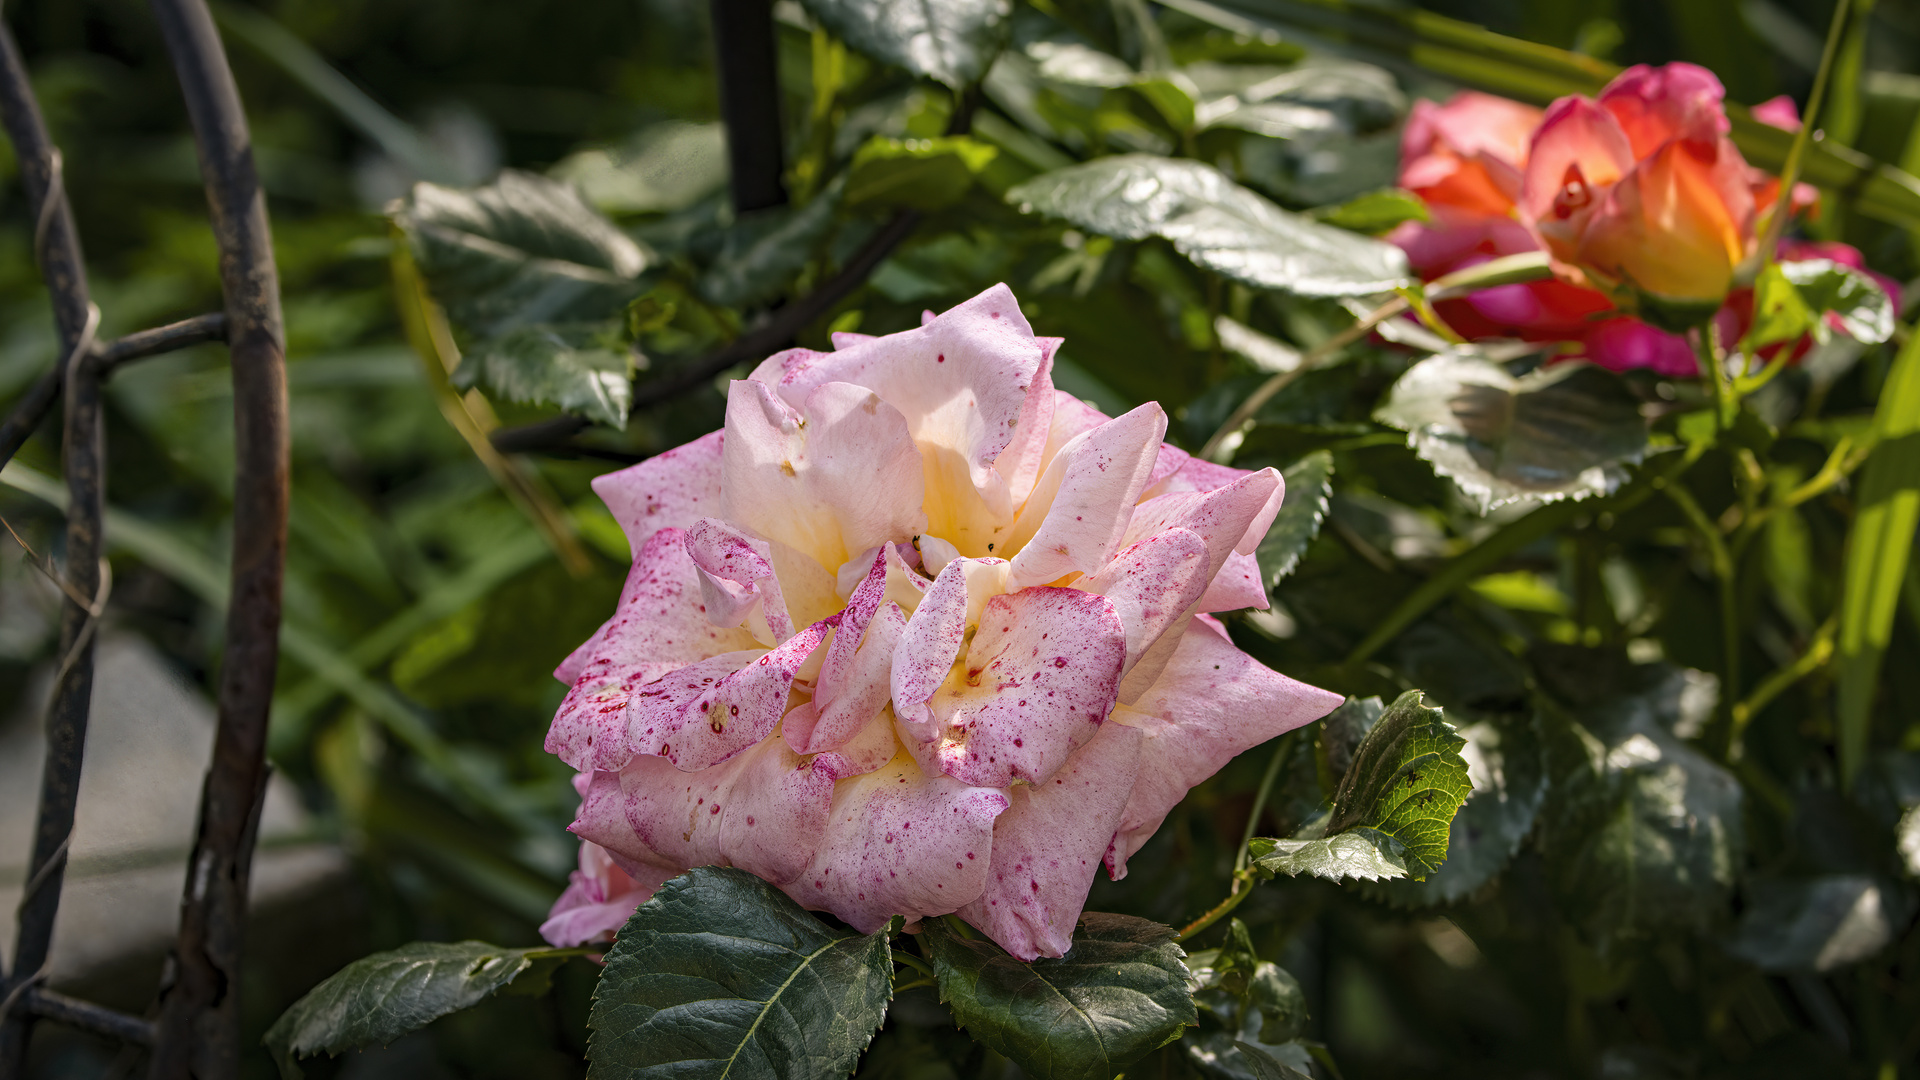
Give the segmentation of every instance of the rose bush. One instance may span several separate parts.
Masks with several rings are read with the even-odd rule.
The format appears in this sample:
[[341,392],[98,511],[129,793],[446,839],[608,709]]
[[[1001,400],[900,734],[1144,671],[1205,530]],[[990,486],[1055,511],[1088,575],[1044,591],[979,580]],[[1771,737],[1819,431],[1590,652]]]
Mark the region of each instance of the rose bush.
[[[1735,286],[1735,271],[1752,259],[1757,221],[1776,199],[1778,180],[1747,165],[1729,141],[1721,83],[1704,68],[1678,62],[1657,68],[1636,65],[1619,75],[1595,99],[1567,97],[1542,110],[1479,92],[1462,91],[1445,103],[1417,102],[1403,136],[1400,184],[1425,199],[1433,221],[1405,223],[1389,235],[1427,281],[1502,256],[1544,249],[1554,258],[1559,278],[1501,286],[1438,303],[1439,314],[1465,337],[1578,342],[1574,355],[1617,371],[1642,368],[1673,378],[1697,375],[1697,359],[1685,338],[1625,313],[1646,303],[1720,308],[1714,315],[1723,341],[1735,342],[1745,333],[1752,310],[1752,290]],[[1858,252],[1847,245],[1783,241],[1777,256],[1785,261],[1823,257],[1856,269],[1865,266]],[[1799,122],[1790,100],[1778,98],[1756,109],[1756,116],[1779,127],[1796,128]],[[1817,194],[1798,184],[1794,208],[1813,208]]]
[[713,863],[743,868],[868,933],[889,921],[956,913],[1022,959],[1063,954],[1098,866],[1116,877],[1183,795],[1239,752],[1326,714],[1342,699],[1270,671],[1234,647],[1212,612],[1267,606],[1254,551],[1282,503],[1280,474],[1215,466],[1162,443],[1167,417],[1152,403],[1113,419],[1054,389],[1048,372],[1058,339],[1035,338],[1008,288],[999,285],[912,330],[880,338],[838,334],[835,353],[788,350],[729,386],[725,428],[594,484],[627,532],[635,559],[616,614],[555,672],[571,688],[547,735],[547,748],[581,773],[582,806],[573,831],[608,854],[590,854],[544,930],[557,945],[594,939],[618,924],[607,916],[686,868]]

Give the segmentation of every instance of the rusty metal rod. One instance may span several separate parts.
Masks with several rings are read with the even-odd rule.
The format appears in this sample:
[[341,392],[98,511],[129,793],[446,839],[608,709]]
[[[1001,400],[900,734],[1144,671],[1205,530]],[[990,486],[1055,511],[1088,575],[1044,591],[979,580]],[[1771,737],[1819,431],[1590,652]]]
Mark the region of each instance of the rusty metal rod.
[[151,1075],[158,1080],[233,1080],[240,1072],[241,966],[251,859],[268,772],[265,757],[268,717],[277,664],[288,518],[290,454],[283,323],[264,194],[259,184],[245,114],[218,32],[204,0],[153,0],[152,6],[180,81],[196,140],[220,261],[233,383],[236,463],[231,594],[217,696],[218,725],[182,901],[180,929],[163,978]]
[[[69,492],[64,573],[78,597],[99,595],[104,478],[104,446],[98,383],[84,359],[98,315],[91,303],[79,237],[62,182],[60,153],[50,140],[12,33],[0,24],[0,120],[12,142],[34,219],[34,252],[47,286],[64,358],[61,369],[65,393],[63,463]],[[20,905],[16,942],[1,997],[18,1000],[46,975],[52,931],[59,902],[80,777],[93,679],[93,632],[97,612],[69,597],[62,604],[60,636],[62,663],[47,716],[47,747],[26,892]],[[33,1016],[10,1010],[0,1021],[0,1080],[22,1077]]]
[[[120,364],[205,342],[225,340],[227,323],[225,313],[211,313],[138,332],[104,343],[95,343],[88,353],[97,376],[105,380]],[[63,369],[57,364],[41,376],[20,399],[0,427],[0,467],[8,462],[38,427],[59,395],[64,378]]]
[[154,1038],[154,1024],[147,1020],[42,988],[32,988],[27,991],[16,1009],[26,1011],[39,1018],[51,1020],[100,1035],[140,1046],[151,1046]]

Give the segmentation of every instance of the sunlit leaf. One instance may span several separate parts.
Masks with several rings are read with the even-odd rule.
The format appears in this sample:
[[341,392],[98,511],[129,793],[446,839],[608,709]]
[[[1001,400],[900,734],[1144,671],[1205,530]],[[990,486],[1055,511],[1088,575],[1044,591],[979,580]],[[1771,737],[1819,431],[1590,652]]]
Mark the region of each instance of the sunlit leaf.
[[1190,976],[1171,927],[1128,916],[1087,912],[1075,928],[1073,947],[1061,958],[1021,963],[990,941],[963,938],[938,921],[929,921],[922,938],[931,953],[942,999],[951,1006],[956,1021],[976,1039],[1009,1058],[1035,1080],[1106,1080],[1132,1061],[1178,1037],[1197,1017],[1189,992]]
[[669,121],[647,129],[621,144],[577,151],[560,160],[550,171],[555,178],[579,186],[589,202],[605,212],[623,214],[668,212],[682,209],[726,184],[725,132],[721,125]]
[[996,158],[997,148],[962,136],[920,140],[905,140],[877,136],[861,146],[854,156],[844,193],[847,205],[892,205],[924,210],[938,209],[958,201],[972,187],[976,175]]
[[1010,0],[942,0],[937,4],[919,0],[803,0],[803,6],[822,26],[856,50],[882,62],[960,90],[980,80],[1004,42],[1012,9]]
[[480,383],[507,400],[523,403],[551,404],[614,427],[624,426],[632,398],[632,380],[635,366],[632,352],[614,340],[620,324],[616,323],[560,326],[544,324],[518,326],[474,345],[454,375],[455,384],[465,389]]
[[417,942],[355,961],[308,992],[279,1018],[262,1039],[278,1062],[283,1078],[301,1077],[296,1059],[387,1044],[446,1015],[472,1006],[519,979],[544,980],[558,964],[582,951],[544,947],[508,949],[476,941],[453,943]]
[[1472,790],[1467,765],[1459,752],[1465,743],[1439,709],[1426,705],[1420,691],[1408,691],[1387,708],[1361,738],[1336,790],[1328,814],[1287,839],[1256,838],[1250,850],[1254,867],[1266,875],[1305,873],[1334,880],[1350,877],[1370,881],[1406,877],[1422,880],[1437,871],[1447,858],[1450,824]]
[[1356,829],[1331,836],[1313,839],[1287,839],[1255,838],[1250,849],[1253,865],[1264,874],[1296,876],[1306,874],[1336,881],[1350,878],[1369,881],[1406,877],[1408,873],[1406,858],[1399,845],[1366,829]]
[[1531,832],[1548,792],[1548,777],[1538,718],[1530,712],[1496,714],[1467,724],[1459,730],[1467,742],[1462,751],[1474,789],[1451,825],[1445,862],[1423,882],[1393,881],[1377,886],[1379,894],[1396,903],[1422,905],[1453,903],[1464,899],[1503,871]]
[[1386,189],[1364,194],[1339,205],[1317,211],[1314,216],[1325,223],[1371,235],[1383,234],[1408,221],[1429,221],[1430,216],[1424,201],[1412,193],[1399,189]]
[[1061,218],[1082,229],[1131,241],[1161,236],[1195,264],[1246,284],[1309,296],[1344,296],[1376,293],[1408,283],[1406,260],[1398,248],[1285,211],[1202,162],[1127,153],[1041,175],[1008,191],[1007,200],[1025,212]]
[[1449,824],[1472,789],[1461,750],[1465,743],[1439,709],[1426,704],[1420,691],[1407,691],[1389,706],[1354,751],[1353,760],[1334,795],[1326,832],[1335,835],[1358,825],[1389,837],[1402,845],[1411,876],[1421,878],[1436,871],[1446,857]]
[[1619,377],[1601,368],[1578,362],[1552,365],[1517,378],[1492,361],[1452,351],[1416,363],[1395,385],[1374,417],[1382,423],[1408,431],[1410,445],[1440,473],[1452,479],[1485,510],[1530,497],[1547,502],[1611,492],[1625,478],[1624,463],[1638,460],[1646,445],[1647,426],[1636,399]]
[[821,1080],[849,1075],[884,1016],[892,990],[892,968],[886,931],[867,936],[827,926],[763,880],[737,869],[702,866],[670,881],[635,911],[608,953],[590,1016],[589,1076],[595,1080],[626,1078]]
[[1873,435],[1880,440],[1863,470],[1854,522],[1848,539],[1840,611],[1838,695],[1839,755],[1842,782],[1848,786],[1864,764],[1882,657],[1891,640],[1893,621],[1920,514],[1920,334],[1903,345],[1887,378],[1875,413]]
[[1798,880],[1762,879],[1749,884],[1748,905],[1734,931],[1728,950],[1766,970],[1826,972],[1869,958],[1890,943],[1912,916],[1910,899],[1868,875],[1836,874]]

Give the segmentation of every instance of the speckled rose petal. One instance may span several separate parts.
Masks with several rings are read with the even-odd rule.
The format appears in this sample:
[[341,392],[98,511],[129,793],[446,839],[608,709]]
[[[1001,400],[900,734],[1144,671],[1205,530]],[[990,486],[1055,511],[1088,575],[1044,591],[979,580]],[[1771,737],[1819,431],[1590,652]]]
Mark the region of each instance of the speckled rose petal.
[[1113,705],[1125,656],[1125,630],[1112,604],[1104,598],[1074,589],[1037,587],[988,600],[962,664],[955,665],[929,704],[937,727],[931,744],[911,748],[924,764],[972,785],[1004,787],[1018,780],[1037,784],[1051,776],[1075,748],[1090,740]]
[[1072,946],[1072,933],[1127,802],[1141,760],[1142,732],[1122,725],[1106,723],[1094,739],[1078,750],[1047,782],[1011,788],[1009,809],[995,823],[991,877],[982,895],[959,910],[960,917],[983,931],[1020,960],[1062,956]]
[[1114,878],[1125,876],[1127,859],[1156,831],[1168,812],[1194,787],[1243,751],[1325,715],[1342,702],[1341,696],[1295,681],[1268,669],[1232,645],[1217,621],[1199,616],[1183,638],[1161,676],[1133,706],[1116,709],[1112,721],[1139,728],[1145,735],[1141,758],[1154,764],[1137,778],[1107,859]]
[[663,528],[687,528],[701,518],[718,512],[720,500],[720,473],[725,433],[717,430],[691,442],[651,457],[631,467],[596,477],[591,484],[626,534],[635,557],[652,534]]
[[792,753],[780,739],[769,739],[717,766],[695,772],[682,772],[660,758],[638,757],[620,774],[626,825],[641,842],[678,866],[734,865],[777,884],[793,880],[809,864],[822,837],[834,791],[834,774]]
[[770,542],[750,535],[720,519],[706,518],[695,523],[686,531],[686,548],[698,570],[708,619],[720,626],[746,625],[769,646],[788,638],[795,629],[775,570]]
[[922,459],[899,410],[869,389],[839,381],[814,386],[797,407],[784,401],[763,383],[742,379],[731,384],[727,410],[728,439],[723,459],[724,516],[729,522],[802,551],[825,567],[838,567],[854,553],[879,544],[903,540],[925,529]]
[[1121,545],[1136,503],[1152,469],[1166,425],[1166,416],[1157,404],[1149,403],[1083,434],[1066,444],[1048,465],[1007,538],[1012,557],[1012,582],[1017,586],[1049,583],[1072,573],[1089,573],[1103,566]]
[[928,777],[904,752],[879,769],[841,782],[835,788],[827,826],[810,866],[782,887],[806,908],[830,911],[862,932],[873,933],[898,914],[913,919],[949,913],[980,895],[986,883],[992,851],[993,821],[1009,805],[1005,794],[995,789],[968,786],[946,776]]
[[545,748],[576,769],[619,769],[632,754],[626,743],[626,709],[632,693],[669,673],[711,655],[753,648],[755,643],[745,631],[716,627],[705,618],[697,571],[683,548],[681,531],[672,528],[659,530],[645,542],[631,569],[614,616],[555,672],[573,685],[550,726]]
[[[824,639],[831,624],[825,621],[809,625],[774,649],[721,674],[741,653],[688,667],[634,694],[628,710],[628,742],[636,754],[659,756],[685,772],[708,769],[760,741],[773,731],[787,708],[789,692],[797,673]],[[697,688],[691,673],[701,670]]]

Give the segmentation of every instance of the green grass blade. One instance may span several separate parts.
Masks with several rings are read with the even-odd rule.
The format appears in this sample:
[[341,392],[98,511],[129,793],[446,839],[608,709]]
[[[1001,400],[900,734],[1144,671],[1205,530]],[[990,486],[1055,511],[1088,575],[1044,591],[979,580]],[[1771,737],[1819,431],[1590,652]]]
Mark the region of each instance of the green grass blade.
[[1873,434],[1877,444],[1864,469],[1858,508],[1847,550],[1840,615],[1838,748],[1843,784],[1850,786],[1864,763],[1882,657],[1890,639],[1916,527],[1920,522],[1920,335],[1914,335],[1898,355],[1877,406]]

